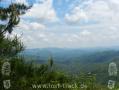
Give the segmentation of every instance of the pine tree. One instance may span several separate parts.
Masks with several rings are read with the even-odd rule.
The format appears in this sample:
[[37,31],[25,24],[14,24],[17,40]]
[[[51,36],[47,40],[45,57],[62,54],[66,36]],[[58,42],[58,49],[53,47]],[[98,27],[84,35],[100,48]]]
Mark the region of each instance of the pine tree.
[[[24,14],[25,14],[25,13],[30,7],[23,4],[17,4],[13,3],[15,4],[10,4],[8,7],[4,8],[5,7],[0,7],[0,66],[1,68],[3,64],[7,59],[7,62],[9,58],[10,61],[9,61],[11,65],[11,71],[13,71],[9,74],[12,76],[8,78],[11,80],[13,80],[12,83],[17,85],[13,87],[9,90],[15,90],[19,87],[21,87],[17,84],[21,82],[17,82],[17,80],[21,79],[18,77],[23,77],[19,75],[22,75],[25,71],[24,61],[17,57],[14,56],[17,56],[23,49],[24,51],[24,47],[23,44],[17,36],[15,36],[11,38],[10,36],[12,33],[15,27],[19,24],[20,20],[20,16]],[[4,90],[3,85],[3,83],[2,83],[4,79],[6,80],[6,78],[4,78],[3,77],[1,73],[0,74],[0,90]],[[2,23],[2,22],[7,22],[3,24]],[[0,71],[1,72],[1,69]]]
[[6,8],[0,7],[0,21],[2,22],[7,21],[7,23],[5,24],[1,24],[0,22],[0,56],[5,57],[14,56],[16,55],[24,49],[23,43],[19,40],[17,36],[13,37],[15,38],[6,37],[6,34],[10,35],[16,26],[19,24],[20,20],[20,16],[23,14],[25,14],[26,10],[27,10],[31,7],[29,7],[23,4],[14,4],[16,3],[9,5],[10,6]]

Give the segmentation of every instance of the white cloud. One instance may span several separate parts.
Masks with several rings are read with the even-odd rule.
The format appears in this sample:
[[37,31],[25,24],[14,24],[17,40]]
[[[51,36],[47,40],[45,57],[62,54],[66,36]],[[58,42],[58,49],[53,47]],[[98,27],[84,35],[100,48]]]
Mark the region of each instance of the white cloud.
[[91,35],[91,32],[87,30],[84,30],[79,34],[85,36]]
[[58,19],[56,15],[56,13],[52,5],[53,1],[52,3],[52,0],[43,0],[42,3],[35,3],[31,9],[29,10],[25,16],[26,17],[34,18],[39,19],[53,21],[57,21]]
[[81,7],[75,7],[71,12],[66,14],[65,16],[65,20],[71,23],[81,22],[79,21],[82,20],[87,21],[88,19],[88,18],[85,12],[81,9],[79,8]]
[[29,26],[33,29],[31,30],[34,30],[45,29],[46,27],[44,25],[37,22],[32,22],[32,24],[31,22]]
[[115,4],[119,4],[119,0],[109,0],[110,2]]
[[46,29],[46,26],[38,22],[30,22],[22,20],[18,26],[17,29],[28,30],[42,30]]
[[[76,6],[72,9],[71,13],[66,14],[65,16],[66,20],[73,23],[76,22],[74,23],[79,23],[83,17],[84,21],[86,20],[90,22],[91,21],[99,22],[100,23],[104,23],[102,24],[107,23],[112,23],[112,24],[116,23],[114,24],[118,23],[119,19],[119,11],[118,13],[119,9],[119,0],[86,0],[88,1],[84,1],[84,3],[82,5]],[[85,8],[81,9],[79,8],[82,7],[85,6]]]
[[17,3],[28,5],[28,4],[27,0],[14,0],[16,4]]
[[87,14],[88,14],[89,19],[92,20],[99,22],[98,23],[98,25],[102,25],[103,26],[105,24],[111,25],[112,26],[119,23],[119,11],[118,13],[119,9],[119,3],[113,3],[117,1],[115,0],[100,0],[102,1],[99,0],[97,1],[96,1],[88,7],[85,9]]
[[77,29],[81,30],[80,31],[69,33],[65,32],[61,33],[56,34],[58,33],[52,31],[52,29],[49,33],[49,30],[37,31],[32,32],[28,31],[26,34],[25,32],[23,37],[24,39],[24,43],[28,46],[26,47],[32,48],[36,48],[41,47],[39,48],[52,47],[58,47],[62,48],[65,47],[70,48],[74,48],[91,47],[109,46],[118,45],[119,43],[119,41],[117,41],[119,38],[119,33],[118,29],[119,27],[117,26],[114,27],[110,26],[106,27],[106,28],[102,26],[98,27],[98,28],[97,30],[97,26],[92,26],[94,25],[87,27],[83,26]]
[[111,20],[113,16],[113,12],[110,8],[107,2],[103,1],[96,1],[88,7],[86,9],[86,13],[87,13],[90,20],[92,20],[102,23],[106,23],[110,21],[108,20]]
[[[83,9],[82,9],[78,6],[74,7],[73,10],[65,15],[65,20],[69,23],[78,23],[82,20],[87,21],[95,21],[99,23],[87,24],[82,26],[77,24],[77,26],[71,26],[69,25],[65,26],[58,25],[51,28],[51,27],[45,28],[47,27],[43,24],[37,22],[37,21],[29,23],[28,21],[24,22],[25,24],[22,23],[21,27],[25,30],[29,30],[26,32],[24,31],[23,34],[24,34],[23,38],[25,45],[26,45],[31,48],[46,47],[67,47],[71,48],[77,47],[75,48],[86,47],[110,46],[119,45],[119,25],[118,27],[119,21],[119,11],[118,13],[119,8],[119,4],[114,2],[118,2],[119,1],[107,0],[89,0],[91,1],[84,4],[88,6]],[[35,4],[31,10],[27,15],[30,15],[27,17],[31,17],[39,19],[47,20],[49,21],[56,20],[57,17],[56,16],[54,9],[53,10],[51,3],[53,3],[49,0],[47,2],[43,1],[43,4]],[[48,7],[43,7],[46,6]],[[41,9],[39,8],[42,7]],[[44,29],[46,30],[41,30]],[[33,28],[33,32],[32,30]]]

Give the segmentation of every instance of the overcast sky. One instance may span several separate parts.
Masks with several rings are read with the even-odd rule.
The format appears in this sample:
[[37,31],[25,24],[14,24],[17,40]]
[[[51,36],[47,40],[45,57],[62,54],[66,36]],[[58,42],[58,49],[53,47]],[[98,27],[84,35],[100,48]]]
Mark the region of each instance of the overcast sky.
[[93,47],[101,47],[118,46],[119,44],[119,0],[17,0],[17,2],[24,3],[27,5],[33,4],[33,7],[29,10],[28,10],[26,14],[21,17],[21,21],[19,25],[15,28],[14,34],[17,34],[22,37],[22,39],[24,43],[27,48],[37,48],[54,47],[65,48],[63,47],[72,48]]

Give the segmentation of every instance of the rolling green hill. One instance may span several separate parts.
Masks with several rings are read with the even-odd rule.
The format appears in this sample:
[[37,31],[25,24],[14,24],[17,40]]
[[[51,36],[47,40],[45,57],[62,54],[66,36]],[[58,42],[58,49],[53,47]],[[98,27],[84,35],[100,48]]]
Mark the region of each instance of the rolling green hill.
[[54,48],[50,49],[49,48],[45,49],[33,49],[27,50],[23,52],[24,56],[29,60],[31,59],[38,64],[48,63],[47,62],[48,58],[51,56],[53,57],[54,63],[54,70],[62,71],[66,73],[69,73],[73,75],[82,73],[91,73],[96,74],[97,81],[100,83],[106,83],[108,79],[108,67],[109,63],[113,62],[117,63],[117,66],[119,66],[119,52],[118,50],[110,49],[62,49]]

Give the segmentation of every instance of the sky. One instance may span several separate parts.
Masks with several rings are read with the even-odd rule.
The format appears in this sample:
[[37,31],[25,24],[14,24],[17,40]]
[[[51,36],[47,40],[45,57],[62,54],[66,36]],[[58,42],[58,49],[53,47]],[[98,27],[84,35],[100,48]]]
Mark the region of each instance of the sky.
[[[27,5],[33,5],[31,9],[27,11],[25,15],[21,16],[21,21],[18,26],[14,29],[13,35],[16,34],[21,38],[27,49],[28,48],[46,48],[50,47],[65,48],[76,48],[103,47],[107,47],[118,46],[119,44],[119,0],[13,0],[13,2],[17,2],[26,4]],[[6,3],[2,2],[1,5],[5,6]],[[6,1],[10,3],[10,0],[6,0]]]

